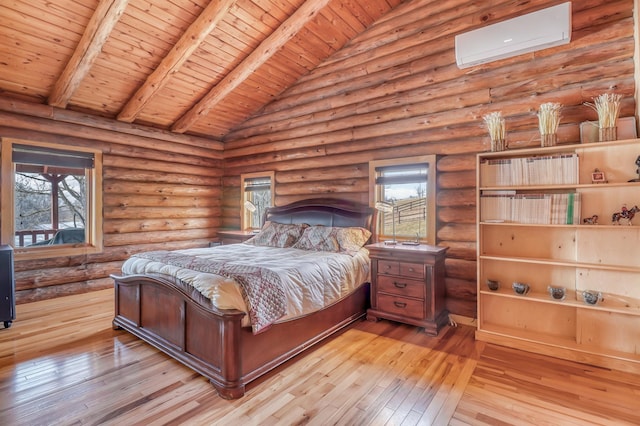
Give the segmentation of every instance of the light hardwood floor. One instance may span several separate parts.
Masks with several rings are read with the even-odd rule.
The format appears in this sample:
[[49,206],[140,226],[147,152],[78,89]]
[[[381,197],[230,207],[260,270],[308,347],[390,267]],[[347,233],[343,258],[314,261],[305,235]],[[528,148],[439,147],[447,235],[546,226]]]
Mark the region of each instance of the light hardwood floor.
[[0,330],[0,425],[68,425],[77,424],[150,425],[173,424],[204,425],[290,425],[299,424],[322,425],[411,425],[415,424],[454,425],[526,425],[640,424],[640,376],[574,363],[478,342],[473,339],[473,329],[467,326],[447,327],[438,338],[428,337],[413,327],[382,321],[376,323],[363,321],[249,386],[244,398],[233,401],[221,400],[206,380],[126,332],[112,330],[113,291],[106,290],[17,306],[18,318],[10,329]]

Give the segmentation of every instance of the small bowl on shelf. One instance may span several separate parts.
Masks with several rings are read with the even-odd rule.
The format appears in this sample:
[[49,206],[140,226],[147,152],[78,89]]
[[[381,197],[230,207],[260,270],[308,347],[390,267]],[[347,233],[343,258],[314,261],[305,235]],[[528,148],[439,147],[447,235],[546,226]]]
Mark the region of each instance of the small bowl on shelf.
[[530,288],[528,284],[520,282],[513,282],[512,287],[515,293],[519,295],[525,295],[529,292]]
[[566,291],[565,287],[552,286],[548,286],[547,289],[550,296],[553,300],[561,301],[565,299],[566,295]]
[[497,291],[499,288],[499,281],[490,279],[487,279],[486,284],[489,290],[493,291]]
[[582,292],[583,301],[588,305],[595,305],[604,300],[604,299],[601,292],[593,291],[590,290],[586,290]]

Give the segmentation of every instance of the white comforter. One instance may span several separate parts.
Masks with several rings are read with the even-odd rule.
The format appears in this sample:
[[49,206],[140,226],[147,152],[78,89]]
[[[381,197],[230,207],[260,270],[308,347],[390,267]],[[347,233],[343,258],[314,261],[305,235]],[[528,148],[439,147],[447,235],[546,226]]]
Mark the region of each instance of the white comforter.
[[[341,253],[310,251],[288,248],[281,248],[258,246],[247,244],[232,244],[206,248],[179,250],[177,252],[199,257],[231,262],[236,264],[253,265],[269,268],[279,276],[283,283],[287,301],[286,314],[278,322],[316,311],[342,298],[369,279],[369,264],[368,251],[363,248],[353,256]],[[126,274],[139,274],[156,273],[175,277],[192,286],[209,299],[220,309],[236,309],[247,312],[240,286],[232,279],[217,275],[189,270],[147,259],[132,257],[123,264],[122,271]],[[243,325],[249,325],[248,314],[243,321]]]

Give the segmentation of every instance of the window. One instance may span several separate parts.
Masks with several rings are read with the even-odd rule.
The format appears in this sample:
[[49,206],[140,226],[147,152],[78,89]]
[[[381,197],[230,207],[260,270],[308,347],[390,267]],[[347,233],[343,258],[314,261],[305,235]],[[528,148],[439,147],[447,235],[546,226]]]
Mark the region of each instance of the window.
[[23,259],[76,255],[97,252],[102,249],[101,167],[102,163],[100,151],[78,148],[60,147],[52,145],[12,139],[3,139],[1,150],[2,181],[11,183],[3,186],[1,196],[2,210],[1,241],[14,247],[16,258]]
[[418,241],[430,244],[435,244],[435,173],[436,159],[435,155],[407,158],[375,161],[369,162],[370,189],[370,198],[378,211],[377,231],[379,240],[393,240],[397,237],[404,241]]
[[263,216],[267,208],[273,205],[273,192],[274,172],[261,172],[241,175],[242,194],[241,215],[242,220],[241,229],[246,230],[256,230],[262,227]]

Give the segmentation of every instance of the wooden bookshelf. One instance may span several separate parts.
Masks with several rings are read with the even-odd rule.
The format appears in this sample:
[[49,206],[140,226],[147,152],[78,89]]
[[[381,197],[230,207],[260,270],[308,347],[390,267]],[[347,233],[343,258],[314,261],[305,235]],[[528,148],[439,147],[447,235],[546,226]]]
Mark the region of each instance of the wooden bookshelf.
[[[480,340],[605,367],[640,373],[640,212],[629,226],[625,220],[612,224],[612,215],[626,205],[629,210],[640,203],[640,182],[628,182],[638,177],[635,162],[640,153],[640,139],[622,141],[570,145],[477,154],[478,254],[478,326],[476,337]],[[568,215],[566,210],[559,214],[564,220],[553,220],[551,199],[565,199],[568,193],[575,202]],[[555,300],[549,295],[548,286],[565,287],[565,300]],[[594,305],[586,304],[583,291],[601,293],[603,300]],[[512,282],[523,282],[531,286],[527,295],[517,295],[512,288]],[[493,291],[488,288],[487,280],[499,281],[499,288]],[[492,197],[504,197],[499,208],[492,204]],[[605,175],[603,181],[592,175],[596,169]],[[597,224],[588,224],[583,219],[595,217]],[[534,163],[536,170],[527,172],[525,167]],[[535,200],[528,204],[518,204],[520,199]],[[547,195],[548,201],[535,204]],[[553,166],[544,162],[553,160]]]

